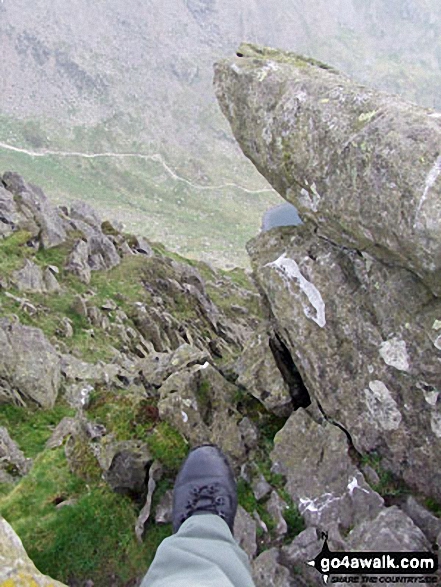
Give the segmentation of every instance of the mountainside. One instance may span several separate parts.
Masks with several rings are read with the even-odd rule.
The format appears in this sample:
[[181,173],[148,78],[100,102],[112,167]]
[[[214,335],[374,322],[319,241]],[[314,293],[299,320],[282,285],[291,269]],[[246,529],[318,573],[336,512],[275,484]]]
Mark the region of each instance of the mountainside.
[[[248,243],[254,279],[243,270],[222,271],[168,251],[165,246],[125,232],[117,221],[104,221],[92,207],[80,201],[55,207],[42,190],[11,171],[3,174],[0,186],[0,517],[0,584],[51,585],[52,578],[70,586],[138,586],[162,540],[171,533],[172,490],[176,474],[189,449],[206,442],[217,443],[229,458],[237,478],[239,505],[233,535],[249,558],[255,587],[323,586],[323,577],[307,564],[322,551],[325,532],[332,552],[437,552],[441,544],[439,353],[440,349],[439,254],[439,156],[434,151],[440,130],[438,114],[356,85],[327,65],[295,55],[252,45],[241,45],[238,56],[216,64],[216,94],[242,150],[302,215],[304,224],[270,228]],[[320,138],[333,128],[327,142]],[[383,123],[394,132],[382,133]]]
[[[103,211],[113,210],[131,229],[157,239],[166,236],[170,246],[187,254],[202,256],[218,264],[245,263],[244,242],[257,232],[263,210],[281,200],[242,155],[221,116],[212,91],[212,62],[234,50],[242,39],[302,52],[338,67],[365,83],[400,94],[427,106],[441,107],[439,87],[441,48],[441,9],[436,1],[396,0],[362,2],[355,0],[308,2],[304,0],[278,0],[268,12],[266,3],[223,0],[113,1],[104,3],[17,0],[4,0],[0,6],[0,142],[39,153],[51,151],[39,159],[0,147],[3,169],[15,168],[45,188],[58,203],[81,197]],[[80,154],[94,153],[157,155],[151,159],[107,157],[87,159]],[[58,156],[53,152],[80,153],[75,156]]]

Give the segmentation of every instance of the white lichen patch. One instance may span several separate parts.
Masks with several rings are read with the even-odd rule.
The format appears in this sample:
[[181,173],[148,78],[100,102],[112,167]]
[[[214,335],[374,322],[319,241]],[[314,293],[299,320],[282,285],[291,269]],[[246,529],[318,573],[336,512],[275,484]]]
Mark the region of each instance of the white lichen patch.
[[386,364],[395,368],[401,371],[409,372],[409,357],[407,352],[406,343],[398,338],[393,338],[383,342],[380,346],[379,353]]
[[331,493],[326,493],[314,499],[306,497],[300,498],[298,507],[301,515],[303,515],[307,512],[316,514],[321,513],[324,509],[329,507],[333,503],[341,498]]
[[439,438],[441,438],[441,413],[437,412],[433,412],[431,415],[431,428],[433,433]]
[[436,160],[433,166],[427,175],[424,187],[424,190],[417,209],[415,218],[414,227],[416,226],[421,209],[426,199],[429,192],[432,188],[441,173],[441,155]]
[[187,413],[182,410],[181,411],[182,419],[184,423],[187,423],[188,421],[188,417]]
[[373,421],[380,428],[386,431],[394,430],[398,428],[401,422],[402,417],[397,405],[389,390],[383,382],[378,380],[369,381],[369,389],[365,389],[365,397],[367,407]]
[[315,183],[313,183],[308,190],[304,188],[301,189],[299,198],[298,199],[299,206],[303,206],[311,210],[316,213],[318,209],[321,197],[317,190]]
[[294,280],[301,290],[307,297],[309,304],[303,306],[303,310],[306,317],[312,320],[322,328],[326,325],[325,310],[325,305],[321,295],[317,288],[303,276],[297,263],[292,259],[287,257],[285,252],[276,260],[265,265],[265,267],[274,267],[282,277],[291,291],[291,286]]
[[354,476],[350,481],[348,484],[348,490],[350,495],[352,495],[352,494],[355,489],[358,489],[366,493],[368,493],[370,492],[366,489],[360,486],[356,477]]
[[437,403],[439,393],[437,390],[427,391],[423,391],[425,399],[425,400],[431,407],[435,407]]
[[441,329],[441,320],[435,320],[432,326],[432,329],[437,331],[437,330]]
[[271,61],[269,61],[260,69],[257,75],[258,82],[262,82],[267,76],[270,72],[278,71],[280,68],[275,62]]

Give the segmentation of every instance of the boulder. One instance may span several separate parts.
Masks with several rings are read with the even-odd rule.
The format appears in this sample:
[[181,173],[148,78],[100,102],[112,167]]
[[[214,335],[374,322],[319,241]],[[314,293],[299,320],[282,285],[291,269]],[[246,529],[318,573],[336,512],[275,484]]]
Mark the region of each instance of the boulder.
[[[61,244],[66,238],[65,223],[57,210],[50,203],[47,197],[39,187],[26,183],[21,176],[16,173],[10,172],[6,172],[3,176],[2,180],[5,187],[9,191],[15,196],[15,200],[22,214],[38,227],[34,236],[38,235],[41,245],[45,248],[50,248]],[[30,228],[28,224],[25,228]]]
[[2,350],[0,354],[0,402],[37,405],[46,408],[51,408],[55,403],[61,382],[60,361],[55,349],[45,337],[40,329],[21,325],[20,323],[7,318],[0,318],[0,346]]
[[19,291],[40,293],[45,290],[45,286],[43,276],[43,272],[41,268],[30,260],[26,259],[23,267],[20,269],[12,273],[12,282]]
[[30,259],[26,259],[23,267],[17,271],[13,272],[11,280],[13,285],[20,291],[41,293],[48,292],[56,292],[60,290],[60,286],[56,278],[49,268],[47,268],[43,271],[41,267],[32,262]]
[[12,193],[5,189],[0,181],[0,237],[2,238],[10,236],[17,228],[24,218],[19,213]]
[[361,250],[416,273],[435,294],[441,295],[441,181],[441,157],[439,151],[441,136],[441,120],[437,113],[404,101],[398,97],[369,89],[353,82],[346,76],[323,64],[292,53],[245,44],[237,51],[241,55],[215,64],[215,88],[220,106],[245,154],[283,197],[298,208],[303,220],[311,220],[323,235],[342,245]]
[[435,544],[438,536],[441,532],[441,519],[437,517],[420,504],[413,496],[408,496],[405,502],[401,504],[401,508],[422,531],[431,544]]
[[89,284],[91,277],[91,270],[88,263],[89,251],[88,243],[80,239],[75,242],[71,252],[66,260],[65,270],[74,274],[84,283]]
[[238,425],[241,417],[233,406],[233,400],[236,390],[235,386],[228,382],[213,366],[207,362],[203,365],[195,365],[172,374],[164,383],[159,390],[160,398],[158,405],[160,417],[166,420],[184,436],[191,446],[195,446],[209,442],[216,444],[237,464],[241,464],[246,457],[246,452],[241,433]]
[[307,524],[324,529],[337,522],[342,529],[348,529],[360,521],[373,519],[383,509],[383,499],[369,487],[362,474],[354,465],[348,453],[348,442],[345,433],[338,427],[327,422],[318,425],[304,410],[299,410],[291,415],[283,428],[274,437],[274,448],[270,456],[273,463],[272,471],[287,476],[286,488]]
[[248,249],[257,280],[263,292],[273,319],[273,324],[301,375],[304,385],[327,417],[337,422],[349,433],[356,449],[362,454],[376,451],[383,459],[382,464],[409,485],[436,499],[441,497],[441,472],[436,463],[441,450],[441,406],[438,400],[441,374],[439,320],[441,313],[441,301],[434,297],[420,279],[405,269],[385,265],[370,256],[337,246],[323,238],[317,239],[314,228],[304,225],[296,228],[274,229],[249,242]]
[[264,326],[261,326],[248,340],[242,353],[235,366],[235,370],[238,375],[236,383],[244,388],[265,405],[268,410],[279,416],[289,416],[293,409],[292,401],[288,384],[283,378],[270,347],[270,338]]
[[365,521],[356,526],[348,535],[346,539],[347,545],[349,550],[357,551],[390,552],[399,551],[406,552],[428,552],[430,549],[430,545],[423,533],[412,521],[407,515],[396,506],[392,506],[381,511],[375,519]]
[[246,552],[249,558],[253,558],[257,552],[256,531],[256,524],[251,515],[239,504],[234,522],[233,534],[240,547]]
[[288,527],[283,515],[286,511],[288,507],[287,503],[279,496],[277,492],[273,490],[268,501],[266,502],[265,507],[269,514],[272,518],[276,524],[275,531],[276,536],[280,537],[285,535],[288,531]]
[[3,477],[3,482],[7,480],[13,481],[14,477],[26,475],[29,471],[32,465],[32,459],[26,458],[15,441],[10,436],[8,430],[4,427],[0,425],[0,472],[1,474],[0,481]]
[[0,584],[6,586],[12,586],[23,587],[32,585],[38,587],[66,587],[65,585],[39,572],[27,554],[20,539],[6,520],[0,517]]
[[172,523],[173,501],[173,490],[168,490],[160,500],[156,507],[155,516],[155,523],[160,524]]
[[70,417],[64,417],[58,424],[55,428],[51,436],[46,443],[46,448],[51,449],[56,448],[62,445],[66,437],[75,434],[77,427],[77,419]]
[[302,584],[298,582],[295,583],[293,578],[291,576],[289,570],[278,562],[279,552],[277,548],[272,548],[261,553],[252,563],[252,576],[256,587],[300,587]]
[[80,220],[88,224],[96,229],[101,229],[101,220],[99,215],[87,202],[76,200],[70,206],[69,217],[73,219]]
[[104,478],[113,490],[118,493],[125,494],[135,498],[139,498],[143,496],[147,490],[148,474],[148,465],[154,461],[146,444],[140,441],[136,440],[115,441],[110,438],[104,438],[100,444],[100,448],[98,459],[100,465],[104,473]]
[[182,344],[176,350],[171,353],[154,353],[138,362],[141,374],[148,385],[159,388],[166,379],[171,375],[183,369],[189,368],[195,365],[204,365],[210,358],[208,351],[202,351],[188,344]]

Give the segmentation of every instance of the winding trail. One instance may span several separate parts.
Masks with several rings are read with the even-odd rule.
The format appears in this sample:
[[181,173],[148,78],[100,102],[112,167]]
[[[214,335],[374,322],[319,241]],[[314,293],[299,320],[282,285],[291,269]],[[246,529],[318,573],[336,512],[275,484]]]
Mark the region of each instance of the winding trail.
[[167,164],[162,155],[158,153],[150,155],[138,153],[114,153],[110,152],[96,153],[84,153],[73,151],[69,152],[63,151],[44,150],[40,151],[31,151],[27,149],[16,147],[0,141],[0,149],[8,150],[26,155],[33,158],[50,156],[67,158],[70,157],[76,157],[88,159],[110,158],[121,159],[136,158],[145,160],[149,160],[160,163],[168,174],[174,179],[184,183],[195,189],[202,190],[217,190],[228,187],[233,187],[250,194],[257,194],[274,192],[272,188],[268,188],[257,190],[251,190],[235,183],[227,183],[215,186],[196,184],[185,178],[179,175]]

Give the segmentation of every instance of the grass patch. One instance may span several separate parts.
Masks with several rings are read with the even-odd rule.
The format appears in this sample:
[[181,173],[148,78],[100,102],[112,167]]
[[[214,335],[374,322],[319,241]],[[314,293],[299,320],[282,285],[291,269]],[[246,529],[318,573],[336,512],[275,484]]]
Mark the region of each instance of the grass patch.
[[45,444],[50,437],[56,425],[60,422],[63,417],[70,416],[74,416],[75,410],[60,401],[51,410],[24,408],[13,405],[3,405],[0,414],[0,425],[6,427],[13,438],[27,457],[33,458],[39,454],[44,448]]
[[[157,526],[149,525],[142,545],[137,542],[134,531],[137,512],[130,499],[112,492],[106,484],[100,483],[91,487],[70,472],[63,448],[47,451],[37,457],[33,469],[9,494],[0,498],[0,512],[11,524],[22,540],[29,555],[41,572],[67,584],[73,580],[82,582],[90,578],[97,587],[106,587],[110,583],[121,586],[135,578],[142,578],[153,558],[157,548],[164,538],[171,534],[171,525]],[[56,503],[73,497],[76,501],[73,505],[56,509]],[[169,487],[169,482],[161,481],[158,487],[163,494]],[[161,496],[155,494],[155,505]]]
[[109,433],[113,433],[117,440],[137,439],[146,441],[151,431],[159,417],[156,405],[158,401],[151,399],[144,399],[139,394],[131,392],[130,388],[123,391],[114,392],[104,389],[95,390],[92,394],[88,410],[88,414],[96,421],[104,425]]
[[15,231],[11,236],[0,240],[0,274],[3,276],[9,276],[14,271],[22,267],[24,259],[31,256],[33,251],[26,243],[28,242],[31,237],[30,233],[24,230]]

